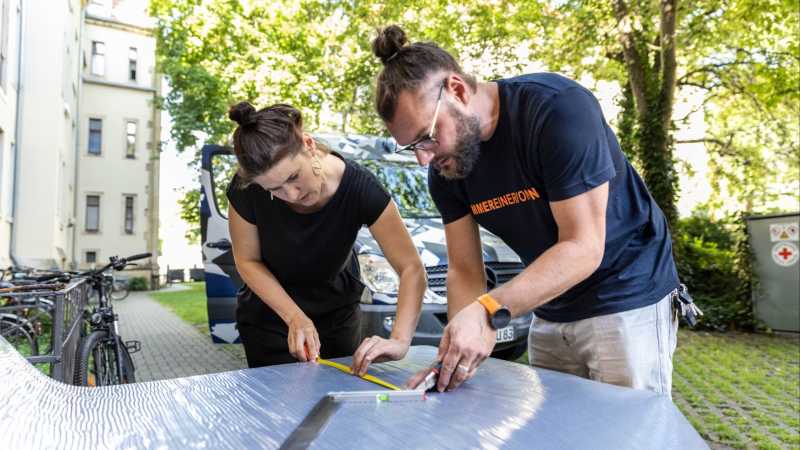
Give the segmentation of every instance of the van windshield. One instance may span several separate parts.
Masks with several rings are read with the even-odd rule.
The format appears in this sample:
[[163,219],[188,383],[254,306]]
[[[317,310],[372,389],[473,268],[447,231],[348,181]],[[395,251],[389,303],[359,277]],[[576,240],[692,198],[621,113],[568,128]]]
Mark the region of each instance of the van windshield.
[[372,172],[392,196],[403,218],[437,218],[441,216],[428,192],[427,179],[427,168],[421,167],[415,164],[391,162],[365,159],[357,162]]

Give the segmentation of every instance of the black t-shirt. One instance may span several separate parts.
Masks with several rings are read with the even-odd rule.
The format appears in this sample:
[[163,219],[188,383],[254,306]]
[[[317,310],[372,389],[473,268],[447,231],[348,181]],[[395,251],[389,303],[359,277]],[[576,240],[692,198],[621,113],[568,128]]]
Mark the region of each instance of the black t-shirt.
[[473,171],[463,180],[446,180],[433,168],[429,168],[429,186],[432,196],[446,224],[471,213],[478,223],[504,240],[528,265],[558,241],[558,230],[549,203],[574,197],[609,181],[605,251],[600,267],[587,279],[535,310],[537,317],[556,322],[566,322],[643,307],[656,302],[677,286],[678,282],[666,220],[641,179],[622,153],[616,138],[604,119],[600,105],[590,92],[573,81],[555,74],[539,73],[498,81],[500,114],[495,132],[489,140],[481,143],[481,154]]
[[[238,177],[234,177],[226,192],[231,205],[242,218],[257,227],[260,241],[260,252],[262,261],[300,308],[310,317],[319,317],[344,306],[358,304],[364,286],[360,280],[358,261],[353,250],[357,234],[363,225],[370,226],[377,220],[390,201],[390,196],[373,175],[355,162],[345,160],[345,169],[340,184],[331,199],[320,210],[307,214],[293,211],[288,204],[276,197],[271,199],[269,193],[255,183],[243,189],[237,189]],[[282,322],[277,314],[266,305],[245,285],[239,295],[240,312],[244,303],[249,314],[236,314],[241,320],[249,323]]]

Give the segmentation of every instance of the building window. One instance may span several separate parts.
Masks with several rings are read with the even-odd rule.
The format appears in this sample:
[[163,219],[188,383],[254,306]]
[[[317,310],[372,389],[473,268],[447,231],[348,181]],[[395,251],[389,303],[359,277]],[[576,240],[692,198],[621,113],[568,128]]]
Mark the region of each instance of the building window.
[[96,195],[87,195],[86,200],[86,226],[85,228],[87,232],[95,232],[99,231],[100,202],[100,196]]
[[97,252],[95,251],[87,251],[85,254],[85,262],[88,264],[93,264],[97,262]]
[[105,43],[97,41],[92,41],[92,48],[91,71],[93,75],[103,76],[105,72]]
[[137,49],[134,47],[129,47],[129,81],[136,81],[137,77]]
[[88,153],[96,155],[101,155],[102,133],[102,119],[89,118]]
[[134,234],[134,196],[126,195],[125,198],[125,215],[124,219],[125,227],[125,234]]
[[137,123],[133,121],[128,121],[126,124],[126,157],[131,159],[135,158],[136,142]]

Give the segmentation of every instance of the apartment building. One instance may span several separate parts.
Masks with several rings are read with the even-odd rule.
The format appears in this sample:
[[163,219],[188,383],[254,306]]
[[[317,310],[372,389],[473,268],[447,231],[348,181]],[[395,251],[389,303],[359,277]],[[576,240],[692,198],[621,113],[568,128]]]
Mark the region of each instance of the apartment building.
[[21,85],[18,81],[21,53],[21,28],[20,24],[21,0],[0,0],[0,268],[7,267],[12,264],[10,247],[12,234],[13,214],[15,153],[17,132],[16,122],[18,99]]
[[[154,102],[160,87],[159,78],[155,72],[155,41],[151,20],[146,14],[146,2],[138,1],[96,2],[87,5],[84,23],[83,43],[85,60],[81,76],[83,81],[80,103],[80,140],[78,145],[77,222],[73,260],[81,267],[105,263],[111,255],[123,256],[146,252],[158,255],[158,199],[160,114]],[[132,275],[158,274],[155,257],[141,263]]]
[[143,261],[128,275],[156,279],[158,247],[158,197],[160,114],[154,102],[161,83],[155,69],[155,39],[145,0],[70,0],[44,1],[0,0],[0,171],[0,268],[13,262],[19,265],[84,269],[105,264],[110,256],[152,252],[152,259]]
[[11,208],[10,256],[17,264],[33,266],[50,266],[68,267],[73,243],[75,175],[76,165],[75,150],[78,133],[78,93],[81,85],[78,76],[82,14],[81,0],[50,1],[22,1],[18,4],[22,26],[21,57],[19,61],[20,91],[16,120],[17,129],[14,150],[15,156]]

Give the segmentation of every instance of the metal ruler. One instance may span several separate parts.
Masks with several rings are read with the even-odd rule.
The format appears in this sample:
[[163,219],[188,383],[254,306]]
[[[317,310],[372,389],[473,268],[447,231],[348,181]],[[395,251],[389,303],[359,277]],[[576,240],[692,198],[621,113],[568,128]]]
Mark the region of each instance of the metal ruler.
[[[425,390],[404,390],[393,384],[372,375],[366,374],[360,378],[391,390],[388,391],[368,391],[330,392],[317,403],[281,446],[280,449],[307,449],[324,429],[337,410],[345,403],[390,403],[416,401],[425,401]],[[317,357],[316,362],[320,364],[334,368],[349,374],[354,374],[350,366]]]
[[322,432],[332,417],[344,403],[389,403],[423,401],[427,398],[424,390],[396,390],[394,391],[363,391],[341,392],[331,392],[317,402],[310,412],[279,448],[283,450],[307,449]]

